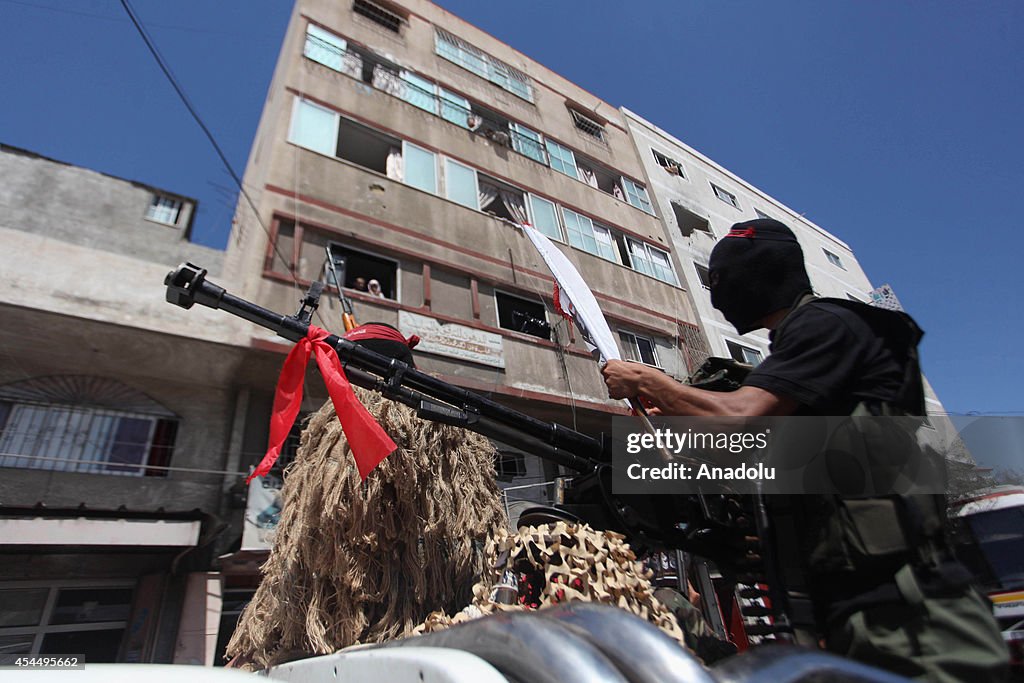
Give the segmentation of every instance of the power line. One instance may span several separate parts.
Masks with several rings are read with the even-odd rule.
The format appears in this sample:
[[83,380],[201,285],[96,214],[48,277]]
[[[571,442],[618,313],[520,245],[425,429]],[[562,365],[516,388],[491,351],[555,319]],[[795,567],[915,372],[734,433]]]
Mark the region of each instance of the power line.
[[[73,10],[65,8],[26,2],[22,0],[0,0],[1,2],[70,15],[98,19],[118,23],[127,23],[125,19],[111,16]],[[192,27],[157,23],[150,23],[150,26],[166,29],[195,33],[252,38],[252,35]]]
[[[118,472],[107,468],[121,468],[120,471],[131,470],[156,470],[167,472],[180,472],[225,475],[240,477],[248,476],[249,472],[184,467],[178,466],[165,466],[142,464],[67,458],[58,456],[29,455],[17,453],[8,453],[0,452],[0,457],[7,459],[21,459],[68,464],[80,464],[89,465],[103,469],[102,473],[116,476]],[[30,467],[21,469],[44,471],[62,471],[81,472],[81,469],[59,470],[55,468]],[[128,476],[138,476],[129,473]]]
[[226,169],[238,187],[241,194],[245,199],[272,246],[276,255],[281,259],[283,263],[288,264],[294,287],[298,290],[298,279],[293,265],[284,256],[271,236],[269,228],[265,225],[253,200],[245,188],[241,178],[235,170],[214,136],[204,122],[187,96],[183,88],[171,71],[169,66],[146,31],[130,4],[129,0],[121,0],[122,6],[163,73],[174,89],[190,114],[207,138]]

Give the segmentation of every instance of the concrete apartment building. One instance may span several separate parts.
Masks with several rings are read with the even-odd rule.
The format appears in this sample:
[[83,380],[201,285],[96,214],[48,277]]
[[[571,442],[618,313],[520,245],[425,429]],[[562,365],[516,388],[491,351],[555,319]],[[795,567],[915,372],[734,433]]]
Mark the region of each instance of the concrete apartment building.
[[[702,328],[709,342],[711,354],[756,364],[768,355],[768,330],[759,330],[741,336],[711,304],[707,267],[710,253],[718,239],[725,235],[733,224],[758,218],[775,218],[794,230],[804,252],[807,269],[813,288],[818,295],[872,303],[875,289],[847,244],[822,228],[635,113],[623,107],[622,111],[644,167],[650,193],[670,237],[682,284],[692,295]],[[953,431],[941,403],[926,380],[926,406],[946,442]]]
[[163,277],[176,263],[193,259],[219,273],[223,252],[189,242],[196,201],[175,193],[59,162],[19,149],[0,145],[0,314],[5,322],[0,328],[0,652],[11,654],[85,654],[87,661],[212,663],[207,608],[220,605],[220,579],[209,572],[217,555],[239,540],[242,513],[225,493],[240,482],[237,472],[244,415],[236,418],[237,386],[272,386],[279,359],[238,345],[231,319],[210,310],[185,314],[164,302]]
[[[346,264],[343,286],[360,322],[383,321],[424,339],[418,348],[419,367],[458,385],[483,392],[535,416],[594,432],[620,405],[610,401],[592,358],[552,306],[552,281],[534,248],[515,224],[528,222],[559,242],[591,286],[621,342],[624,355],[653,364],[682,379],[700,358],[703,346],[690,300],[672,265],[671,247],[645,188],[644,171],[621,112],[483,32],[427,1],[301,0],[296,3],[244,177],[260,214],[239,205],[224,274],[246,297],[277,310],[295,310],[296,290],[325,275],[325,259]],[[518,482],[549,480],[555,471],[511,452],[498,469]],[[327,326],[342,329],[337,303],[320,308]],[[356,279],[380,281],[383,297],[360,290]],[[252,335],[265,345],[274,342],[256,329]]]

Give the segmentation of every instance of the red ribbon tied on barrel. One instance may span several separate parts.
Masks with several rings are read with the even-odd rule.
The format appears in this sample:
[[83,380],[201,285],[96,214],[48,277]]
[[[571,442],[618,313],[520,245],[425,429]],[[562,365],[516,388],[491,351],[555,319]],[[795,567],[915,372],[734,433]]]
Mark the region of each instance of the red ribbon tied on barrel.
[[311,324],[306,336],[293,347],[285,360],[276,388],[267,452],[255,470],[247,479],[248,484],[254,477],[266,475],[275,463],[300,409],[306,368],[311,354],[315,352],[315,358],[355,460],[360,475],[363,480],[383,459],[396,450],[397,446],[356,397],[334,350],[325,340],[330,333]]

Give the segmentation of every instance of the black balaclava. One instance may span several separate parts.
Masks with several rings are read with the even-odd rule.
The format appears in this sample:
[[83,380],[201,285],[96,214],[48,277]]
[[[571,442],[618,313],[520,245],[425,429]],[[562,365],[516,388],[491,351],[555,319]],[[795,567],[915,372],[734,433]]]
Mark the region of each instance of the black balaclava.
[[419,343],[420,339],[416,334],[407,338],[396,328],[386,323],[372,322],[358,326],[344,334],[344,338],[382,355],[394,358],[405,363],[411,367],[416,368],[411,349]]
[[727,235],[713,249],[709,262],[709,274],[712,305],[743,335],[761,326],[759,322],[770,313],[793,306],[799,296],[812,290],[805,268],[802,250],[792,231],[780,222],[772,219],[759,219],[735,224]]

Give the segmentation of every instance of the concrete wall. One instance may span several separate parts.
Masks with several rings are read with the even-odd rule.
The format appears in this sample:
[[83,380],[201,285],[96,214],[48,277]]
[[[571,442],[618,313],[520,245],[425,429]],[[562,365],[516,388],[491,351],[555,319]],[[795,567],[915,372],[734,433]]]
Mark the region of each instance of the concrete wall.
[[[735,223],[759,218],[758,211],[783,222],[793,230],[801,244],[812,285],[820,295],[847,298],[848,294],[866,302],[872,286],[849,247],[837,238],[636,114],[624,109],[640,157],[644,165],[650,188],[674,245],[680,272],[691,290],[699,316],[715,355],[729,356],[725,340],[737,342],[767,354],[768,338],[764,329],[741,337],[711,304],[708,290],[700,284],[694,264],[706,266],[713,246]],[[687,235],[681,230],[672,206],[673,202],[708,221],[712,234],[696,230]],[[670,174],[655,160],[654,150],[682,164],[683,176]],[[736,196],[738,209],[715,195],[712,183]],[[839,268],[829,262],[825,253],[826,249],[840,257],[844,268]]]
[[[395,323],[400,309],[480,329],[502,336],[504,370],[427,355],[420,366],[468,385],[491,386],[498,392],[530,392],[556,402],[575,398],[613,409],[594,365],[577,339],[565,355],[565,371],[557,347],[499,327],[492,294],[496,289],[547,303],[550,323],[558,322],[550,306],[552,282],[531,244],[509,224],[445,199],[443,186],[433,195],[349,162],[305,149],[287,141],[295,99],[305,98],[391,138],[412,143],[459,162],[493,178],[593,218],[596,222],[664,249],[672,248],[657,217],[345,74],[302,57],[307,22],[314,23],[360,46],[566,146],[580,156],[643,184],[643,168],[619,111],[521,54],[428,2],[404,2],[409,19],[398,35],[351,11],[351,5],[316,0],[297,3],[282,49],[246,173],[246,183],[256,193],[261,220],[278,238],[275,251],[247,206],[238,207],[224,278],[263,305],[280,310],[293,310],[297,298],[291,268],[302,284],[321,275],[324,243],[332,241],[399,261],[400,299],[392,303],[354,296],[357,318]],[[687,291],[566,245],[564,250],[590,284],[613,327],[655,339],[665,371],[680,377],[688,374],[679,341],[679,324],[696,320]],[[435,24],[527,74],[534,82],[533,104],[434,54]],[[566,104],[604,122],[606,142],[600,142],[575,127]],[[297,245],[292,225],[300,226]]]
[[[23,231],[62,242],[161,263],[171,267],[184,260],[191,260],[215,272],[220,270],[223,252],[187,241],[196,205],[195,200],[139,183],[116,178],[88,169],[69,165],[5,146],[0,147],[0,227]],[[182,207],[176,225],[169,225],[144,217],[155,195],[182,201]],[[83,277],[88,274],[87,264],[72,264],[63,265]]]

